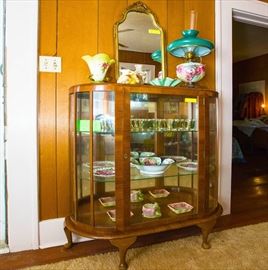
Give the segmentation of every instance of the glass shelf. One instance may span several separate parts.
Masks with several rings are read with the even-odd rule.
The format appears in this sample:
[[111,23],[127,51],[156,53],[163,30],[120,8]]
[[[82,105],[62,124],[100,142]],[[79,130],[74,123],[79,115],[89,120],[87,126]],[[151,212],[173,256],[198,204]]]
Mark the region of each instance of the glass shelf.
[[154,130],[150,131],[131,131],[131,133],[141,133],[148,134],[163,133],[172,133],[176,134],[174,133],[187,132],[198,132],[198,130]]
[[[196,175],[197,173],[197,171],[188,171],[183,169],[176,166],[176,164],[172,164],[165,173],[161,174],[153,174],[155,175],[149,174],[141,174],[137,168],[135,167],[131,167],[130,169],[131,173],[130,178],[131,176],[131,181],[147,180],[161,178],[179,177],[181,176]],[[94,175],[95,182],[113,182],[115,181],[115,177],[114,176],[110,177],[103,177]]]

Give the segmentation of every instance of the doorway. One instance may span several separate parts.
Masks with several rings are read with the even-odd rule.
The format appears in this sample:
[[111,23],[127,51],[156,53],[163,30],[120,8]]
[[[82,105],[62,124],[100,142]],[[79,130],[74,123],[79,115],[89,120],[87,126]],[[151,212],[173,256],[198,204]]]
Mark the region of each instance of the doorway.
[[268,26],[259,22],[246,22],[234,13],[232,26],[233,30],[233,103],[233,147],[232,164],[231,213],[235,214],[246,211],[258,211],[268,206],[267,196],[268,192],[268,87]]

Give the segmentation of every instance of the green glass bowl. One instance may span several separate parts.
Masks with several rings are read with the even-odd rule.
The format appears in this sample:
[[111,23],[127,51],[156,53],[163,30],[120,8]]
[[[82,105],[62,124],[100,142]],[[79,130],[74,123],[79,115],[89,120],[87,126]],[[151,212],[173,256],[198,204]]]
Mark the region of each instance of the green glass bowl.
[[174,79],[167,77],[163,78],[156,78],[150,81],[149,83],[152,85],[157,86],[174,87],[178,85],[180,82],[181,84],[181,80],[177,79]]

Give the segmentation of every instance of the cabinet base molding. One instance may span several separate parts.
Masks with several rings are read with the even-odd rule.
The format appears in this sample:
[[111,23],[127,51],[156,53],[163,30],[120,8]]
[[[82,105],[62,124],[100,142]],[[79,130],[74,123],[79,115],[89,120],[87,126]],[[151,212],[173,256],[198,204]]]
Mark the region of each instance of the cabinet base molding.
[[156,227],[145,226],[139,229],[129,229],[126,231],[121,231],[113,229],[109,229],[93,228],[86,224],[75,221],[71,215],[65,218],[64,226],[64,230],[67,238],[67,242],[64,246],[69,249],[73,243],[72,234],[76,234],[85,237],[97,239],[106,239],[110,241],[112,245],[116,246],[119,250],[120,258],[119,270],[126,270],[127,266],[125,258],[126,258],[126,253],[128,249],[136,240],[137,236],[147,235],[148,234],[161,232],[169,230],[177,229],[194,225],[198,226],[201,230],[202,234],[202,248],[207,249],[211,247],[210,243],[208,241],[208,236],[212,231],[216,223],[217,218],[220,217],[223,211],[222,207],[219,203],[215,210],[209,215],[204,217],[170,223],[165,225],[160,225]]

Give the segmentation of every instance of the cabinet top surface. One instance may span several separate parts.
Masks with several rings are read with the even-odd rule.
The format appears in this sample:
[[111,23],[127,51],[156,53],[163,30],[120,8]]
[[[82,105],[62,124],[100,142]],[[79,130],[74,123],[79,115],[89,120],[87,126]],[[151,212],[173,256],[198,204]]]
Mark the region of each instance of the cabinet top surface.
[[88,84],[81,84],[72,86],[69,90],[70,94],[80,92],[103,91],[111,91],[126,90],[124,91],[139,93],[139,92],[144,93],[144,92],[157,94],[180,95],[204,96],[218,97],[218,93],[214,90],[204,88],[194,87],[166,87],[147,85],[131,85],[127,84],[109,83],[90,83]]

